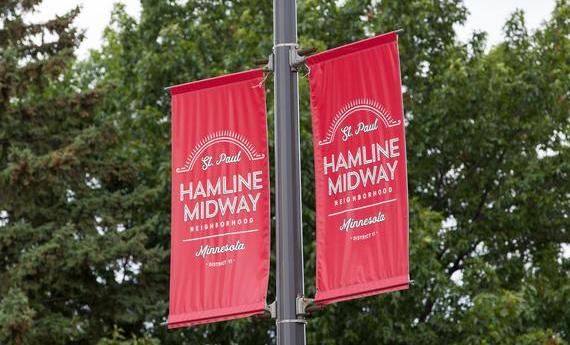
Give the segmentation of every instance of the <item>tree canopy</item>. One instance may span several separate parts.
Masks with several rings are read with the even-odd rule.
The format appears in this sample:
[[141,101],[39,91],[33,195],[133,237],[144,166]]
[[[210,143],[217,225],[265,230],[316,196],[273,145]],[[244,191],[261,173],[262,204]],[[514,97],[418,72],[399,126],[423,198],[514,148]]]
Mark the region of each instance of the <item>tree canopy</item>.
[[[170,182],[170,98],[163,87],[252,68],[254,60],[269,55],[272,48],[272,2],[259,0],[143,0],[140,19],[131,18],[120,4],[116,6],[104,36],[104,45],[81,62],[73,55],[83,35],[72,24],[80,8],[44,23],[30,23],[26,16],[41,0],[11,0],[0,3],[0,344],[122,344],[276,344],[274,321],[257,317],[171,331],[164,326],[168,306]],[[563,249],[570,244],[570,2],[558,0],[549,20],[532,33],[526,28],[523,12],[515,11],[504,25],[504,41],[489,48],[484,33],[475,33],[467,43],[459,42],[454,31],[469,15],[461,0],[369,1],[298,0],[299,44],[323,50],[388,31],[403,29],[399,36],[406,128],[410,202],[410,273],[414,283],[408,290],[332,305],[308,319],[308,344],[566,344],[570,342],[570,259]],[[306,294],[314,295],[315,255],[315,205],[311,127],[307,78],[300,73],[302,184]],[[270,155],[273,160],[273,99],[271,75],[266,81]],[[268,303],[274,299],[275,278],[270,276]]]

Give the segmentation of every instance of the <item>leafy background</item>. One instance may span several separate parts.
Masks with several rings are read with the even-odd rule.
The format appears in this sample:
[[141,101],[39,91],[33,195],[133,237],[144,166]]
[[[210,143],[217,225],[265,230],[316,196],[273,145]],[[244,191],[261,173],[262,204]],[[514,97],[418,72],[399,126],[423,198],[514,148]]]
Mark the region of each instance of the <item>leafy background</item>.
[[[122,5],[116,6],[104,36],[104,46],[82,61],[74,57],[83,34],[73,26],[78,9],[43,23],[30,23],[24,19],[41,0],[3,0],[0,5],[0,344],[94,344],[101,345],[172,344],[276,344],[274,321],[258,317],[167,332],[163,324],[167,314],[169,253],[170,143],[170,101],[165,86],[252,68],[254,60],[268,55],[272,46],[272,2],[260,0],[143,0],[140,21],[129,16]],[[403,27],[399,40],[406,116],[410,202],[410,260],[413,285],[409,290],[332,305],[310,317],[307,336],[309,344],[566,344],[570,343],[570,259],[562,253],[570,241],[570,142],[570,5],[567,0],[558,0],[550,20],[532,34],[526,29],[523,12],[515,12],[504,25],[505,41],[487,50],[484,33],[475,33],[467,44],[458,41],[453,26],[465,22],[467,12],[461,0],[368,1],[298,0],[299,44],[322,50]],[[315,205],[308,86],[306,77],[300,76],[303,215],[307,296],[314,295],[315,231]],[[273,137],[272,77],[266,80],[270,144]],[[275,280],[271,275],[268,300],[274,300]]]

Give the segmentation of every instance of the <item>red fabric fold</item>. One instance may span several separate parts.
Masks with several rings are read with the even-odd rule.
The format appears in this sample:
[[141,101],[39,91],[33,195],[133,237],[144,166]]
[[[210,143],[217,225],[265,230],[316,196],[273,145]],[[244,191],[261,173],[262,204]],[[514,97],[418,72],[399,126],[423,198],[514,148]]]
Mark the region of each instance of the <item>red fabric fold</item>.
[[262,69],[256,69],[215,77],[211,78],[187,83],[176,85],[169,87],[168,89],[173,96],[178,94],[195,91],[203,89],[215,87],[233,83],[243,81],[250,79],[260,78],[264,75]]

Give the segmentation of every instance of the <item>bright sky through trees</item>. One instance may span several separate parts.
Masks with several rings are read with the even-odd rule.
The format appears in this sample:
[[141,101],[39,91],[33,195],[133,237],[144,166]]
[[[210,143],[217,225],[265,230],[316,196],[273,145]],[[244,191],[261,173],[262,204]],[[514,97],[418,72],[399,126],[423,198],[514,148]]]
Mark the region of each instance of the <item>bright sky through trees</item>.
[[[457,28],[458,37],[464,41],[470,37],[473,31],[486,31],[489,35],[489,43],[494,44],[500,41],[503,35],[502,28],[506,19],[516,8],[524,9],[528,27],[533,30],[549,17],[554,5],[554,0],[503,0],[499,1],[493,0],[464,0],[466,5],[470,12],[466,25]],[[62,14],[77,5],[82,5],[82,10],[75,24],[79,27],[86,30],[86,37],[79,50],[80,57],[85,57],[89,49],[94,49],[100,46],[104,27],[108,24],[113,6],[118,0],[44,0],[36,16],[39,20],[52,18],[54,14]],[[138,18],[141,8],[139,0],[122,0],[128,13]]]

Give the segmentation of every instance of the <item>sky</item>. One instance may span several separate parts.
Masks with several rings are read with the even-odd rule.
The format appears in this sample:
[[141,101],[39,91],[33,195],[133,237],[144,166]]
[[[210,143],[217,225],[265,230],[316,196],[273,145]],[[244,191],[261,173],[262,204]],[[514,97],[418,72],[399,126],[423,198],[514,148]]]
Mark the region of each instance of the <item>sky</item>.
[[[457,28],[458,38],[464,42],[469,39],[474,31],[487,31],[490,45],[502,41],[502,28],[509,15],[518,8],[525,11],[527,25],[531,30],[536,28],[543,22],[549,18],[556,0],[463,0],[470,13],[466,25]],[[44,0],[31,19],[38,20],[48,20],[57,14],[61,15],[78,5],[83,8],[75,23],[80,28],[85,30],[86,37],[79,49],[79,56],[83,58],[87,57],[89,49],[96,49],[101,46],[103,30],[110,20],[111,11],[116,0]],[[122,0],[128,13],[138,19],[141,11],[140,0]]]

